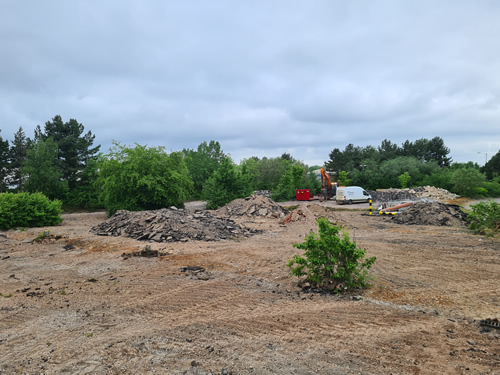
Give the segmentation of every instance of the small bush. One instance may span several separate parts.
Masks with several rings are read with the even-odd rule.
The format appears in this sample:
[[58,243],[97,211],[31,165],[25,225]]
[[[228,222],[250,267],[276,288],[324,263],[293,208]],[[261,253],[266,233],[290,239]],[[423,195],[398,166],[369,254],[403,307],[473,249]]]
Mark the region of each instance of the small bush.
[[4,193],[0,194],[0,229],[7,229],[17,227],[36,227],[56,225],[62,222],[61,211],[62,202],[58,200],[51,201],[46,196],[41,193]]
[[487,202],[481,202],[477,204],[471,205],[472,211],[468,216],[468,220],[470,223],[470,228],[474,233],[478,234],[493,235],[499,232],[500,228],[500,205],[491,200]]
[[307,280],[319,287],[323,287],[342,292],[354,289],[368,287],[369,276],[368,271],[377,259],[373,257],[363,260],[366,254],[365,250],[356,247],[356,243],[350,239],[347,231],[343,231],[338,225],[332,224],[325,218],[319,218],[317,222],[319,227],[318,235],[311,231],[305,238],[305,242],[292,245],[296,248],[305,250],[304,257],[296,255],[289,261],[288,266],[294,276],[307,276]]

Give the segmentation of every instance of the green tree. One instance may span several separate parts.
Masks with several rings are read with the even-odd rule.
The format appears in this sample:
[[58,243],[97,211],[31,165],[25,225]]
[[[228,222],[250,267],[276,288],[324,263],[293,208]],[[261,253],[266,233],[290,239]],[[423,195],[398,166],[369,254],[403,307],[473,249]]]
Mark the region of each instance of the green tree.
[[462,196],[470,197],[474,197],[478,195],[478,188],[481,188],[486,180],[485,176],[478,170],[474,168],[463,168],[456,171],[452,179],[453,187],[451,191]]
[[65,208],[76,208],[91,209],[102,208],[99,199],[99,190],[95,188],[99,174],[98,167],[98,157],[89,160],[81,174],[79,176],[79,183],[73,190],[69,192],[67,199],[64,203]]
[[102,156],[98,159],[97,168],[99,172],[97,180],[97,186],[100,190],[100,200],[110,215],[121,209],[134,211],[156,209],[172,206],[183,207],[185,201],[192,191],[193,184],[191,179],[182,153],[178,152],[166,153],[163,147],[149,147],[136,144],[133,148],[114,143],[108,154]]
[[89,131],[84,134],[84,126],[75,119],[71,119],[64,123],[60,115],[56,115],[52,120],[45,123],[44,130],[38,125],[35,131],[35,140],[46,140],[51,137],[58,146],[58,163],[63,173],[63,177],[68,183],[69,189],[74,189],[78,182],[79,178],[87,163],[91,159],[99,152],[100,145],[93,147],[95,136]]
[[274,191],[278,185],[282,177],[285,173],[289,165],[288,161],[279,157],[269,158],[265,157],[260,160],[259,166],[259,170],[258,175],[256,179],[256,184],[255,188],[258,190],[269,190]]
[[428,175],[424,176],[421,185],[425,186],[426,185],[434,186],[440,188],[450,191],[453,189],[453,184],[452,180],[455,172],[449,168],[442,168],[435,171]]
[[28,140],[21,126],[14,136],[14,139],[11,146],[9,158],[10,162],[9,171],[10,169],[10,184],[16,186],[18,191],[23,191],[24,185],[24,177],[22,173],[26,160],[27,156],[28,148]]
[[27,192],[38,192],[42,193],[50,199],[65,199],[68,191],[68,183],[62,179],[63,175],[58,163],[58,146],[51,137],[44,140],[38,139],[28,150],[25,165],[21,173],[27,177],[24,188]]
[[496,177],[500,176],[500,151],[498,151],[485,165],[481,170],[481,171],[485,173],[488,179],[491,180],[495,177]]
[[400,148],[389,140],[385,139],[377,149],[378,149],[380,160],[382,162],[384,161],[393,159],[399,156],[401,151]]
[[250,158],[241,160],[239,166],[242,172],[248,174],[248,182],[252,189],[253,190],[258,190],[258,184],[257,182],[260,176],[260,160],[256,157],[252,157]]
[[304,168],[299,165],[290,165],[286,172],[282,177],[273,195],[273,200],[278,201],[286,201],[295,198],[296,193],[296,189],[301,187],[305,171]]
[[0,192],[5,192],[7,188],[7,178],[9,171],[9,154],[10,152],[9,141],[7,140],[4,141],[0,135]]
[[349,186],[351,182],[351,181],[349,178],[349,172],[344,171],[340,171],[338,174],[338,176],[337,181],[339,186]]
[[292,245],[296,248],[305,250],[304,256],[296,255],[287,263],[292,274],[299,277],[306,276],[307,280],[319,287],[323,287],[341,292],[353,289],[367,287],[369,279],[368,271],[375,262],[375,257],[364,259],[366,251],[357,247],[356,243],[350,240],[348,232],[342,230],[340,226],[331,223],[325,218],[319,218],[317,221],[319,229],[317,234],[310,232],[302,243]]
[[443,139],[439,137],[435,137],[430,140],[427,146],[426,154],[425,159],[427,161],[434,161],[441,167],[447,167],[451,165],[452,159],[448,156],[450,152],[449,148],[445,146]]
[[427,162],[432,161],[436,162],[441,167],[446,167],[450,165],[452,159],[447,156],[450,152],[449,148],[446,147],[442,138],[438,137],[435,137],[430,140],[424,138],[416,140],[415,142],[405,141],[400,149],[400,155],[403,156],[413,157]]
[[401,188],[404,189],[408,187],[411,179],[411,177],[408,172],[405,172],[398,177],[398,178],[400,182]]
[[345,169],[345,161],[343,153],[339,148],[334,148],[329,154],[329,160],[325,162],[325,166],[327,170],[332,171],[338,172],[339,171]]
[[196,150],[188,149],[183,149],[183,153],[185,156],[185,161],[194,185],[193,193],[195,198],[200,198],[202,194],[203,188],[206,182],[219,167],[224,160],[230,158],[222,150],[218,141],[211,140],[209,143],[203,142],[198,146]]
[[207,180],[203,189],[202,198],[207,202],[206,207],[208,209],[215,209],[225,205],[235,199],[248,197],[252,192],[252,188],[246,176],[237,171],[231,159],[229,158],[224,158],[219,167],[208,180]]

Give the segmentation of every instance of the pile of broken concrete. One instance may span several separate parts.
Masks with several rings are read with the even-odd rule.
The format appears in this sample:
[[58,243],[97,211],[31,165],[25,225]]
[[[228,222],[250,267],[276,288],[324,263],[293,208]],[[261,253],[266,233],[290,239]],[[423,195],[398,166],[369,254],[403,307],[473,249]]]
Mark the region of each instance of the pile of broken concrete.
[[105,221],[91,229],[92,233],[105,236],[123,236],[141,240],[157,242],[185,242],[190,240],[215,241],[232,238],[246,237],[260,231],[243,227],[229,219],[215,216],[206,211],[197,211],[190,213],[184,210],[172,208],[166,209],[133,212],[122,210],[117,212]]
[[425,186],[423,187],[418,187],[410,189],[409,192],[415,195],[419,198],[425,198],[431,200],[445,201],[459,198],[459,195],[452,193],[445,189],[439,188],[432,186]]
[[254,216],[280,219],[289,214],[289,211],[275,202],[270,198],[263,195],[253,195],[244,199],[238,199],[234,200],[225,206],[216,210],[216,215],[227,217],[243,217],[241,216],[256,217]]
[[438,202],[416,202],[406,210],[392,217],[393,221],[399,224],[416,225],[454,226],[463,226],[467,225],[467,215],[461,211],[458,205],[449,205]]
[[458,198],[459,196],[448,191],[446,189],[438,188],[431,186],[426,186],[422,187],[417,187],[409,189],[394,189],[394,188],[377,191],[370,191],[373,202],[418,201],[446,201]]
[[418,197],[413,193],[412,193],[407,189],[387,189],[380,191],[368,191],[372,197],[372,202],[385,202],[406,201],[417,201]]

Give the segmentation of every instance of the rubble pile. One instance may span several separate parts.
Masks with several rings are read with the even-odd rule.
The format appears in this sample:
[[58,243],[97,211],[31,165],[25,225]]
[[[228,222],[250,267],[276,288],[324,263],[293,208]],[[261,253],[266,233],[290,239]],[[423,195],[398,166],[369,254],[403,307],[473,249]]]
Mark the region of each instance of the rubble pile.
[[290,212],[278,204],[271,199],[263,195],[253,195],[244,199],[238,199],[234,200],[225,206],[216,210],[216,214],[220,216],[228,217],[239,216],[237,217],[246,216],[256,216],[274,218],[282,218]]
[[297,221],[302,220],[309,217],[309,218],[316,219],[320,217],[324,217],[330,220],[335,220],[335,217],[332,211],[324,207],[317,204],[310,204],[300,205],[294,210],[280,220],[280,224],[286,224]]
[[424,187],[417,187],[409,190],[409,192],[414,194],[420,198],[425,198],[433,200],[437,200],[441,201],[457,199],[459,196],[448,191],[447,189],[437,188],[433,186],[426,186]]
[[273,193],[269,190],[257,190],[253,193],[256,195],[264,196],[270,198],[271,198],[272,194]]
[[388,189],[383,191],[369,191],[369,193],[372,197],[372,202],[382,202],[403,201],[415,201],[419,200],[416,194],[407,189]]
[[427,186],[423,187],[419,187],[408,189],[388,189],[380,191],[369,191],[369,193],[372,197],[373,202],[415,201],[420,201],[424,200],[429,201],[443,201],[452,200],[458,198],[459,196],[444,189],[438,188],[431,186]]
[[417,202],[404,211],[392,217],[393,221],[399,224],[416,225],[456,226],[465,226],[467,223],[467,215],[460,210],[458,205],[449,205],[438,202]]
[[105,236],[122,236],[129,237],[139,240],[145,240],[157,242],[185,242],[189,240],[214,241],[237,237],[248,236],[258,232],[257,230],[249,229],[239,225],[230,219],[216,217],[205,211],[196,211],[192,214],[180,209],[171,208],[158,210],[133,212],[122,210],[117,212],[105,221],[91,229],[92,233]]

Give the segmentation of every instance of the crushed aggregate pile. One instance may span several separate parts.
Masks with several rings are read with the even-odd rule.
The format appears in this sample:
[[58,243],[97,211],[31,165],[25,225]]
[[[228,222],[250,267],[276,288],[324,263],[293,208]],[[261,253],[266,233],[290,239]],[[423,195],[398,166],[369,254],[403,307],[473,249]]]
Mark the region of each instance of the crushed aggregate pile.
[[238,199],[234,200],[225,206],[216,210],[216,214],[220,216],[231,217],[252,216],[256,216],[274,218],[282,218],[287,215],[289,211],[275,202],[271,199],[263,195],[253,195],[244,199]]
[[459,198],[459,195],[452,193],[445,189],[439,188],[432,186],[427,186],[423,187],[417,187],[409,190],[409,192],[414,194],[420,198],[427,198],[433,200],[437,200],[442,201],[447,200],[451,200]]
[[438,188],[431,186],[426,186],[424,187],[418,187],[410,189],[389,189],[382,191],[370,191],[370,193],[374,202],[408,201],[443,201],[452,200],[458,198],[459,196],[450,192],[445,189]]
[[392,220],[398,224],[417,225],[453,226],[463,226],[467,225],[467,215],[460,210],[458,205],[449,205],[438,202],[417,202],[401,213],[393,216]]
[[229,219],[215,216],[205,211],[197,211],[190,213],[180,209],[166,209],[133,212],[122,210],[117,212],[112,216],[100,224],[90,229],[92,233],[105,236],[122,236],[142,240],[158,242],[185,242],[189,240],[214,241],[238,237],[247,237],[260,231],[251,229],[240,225]]

